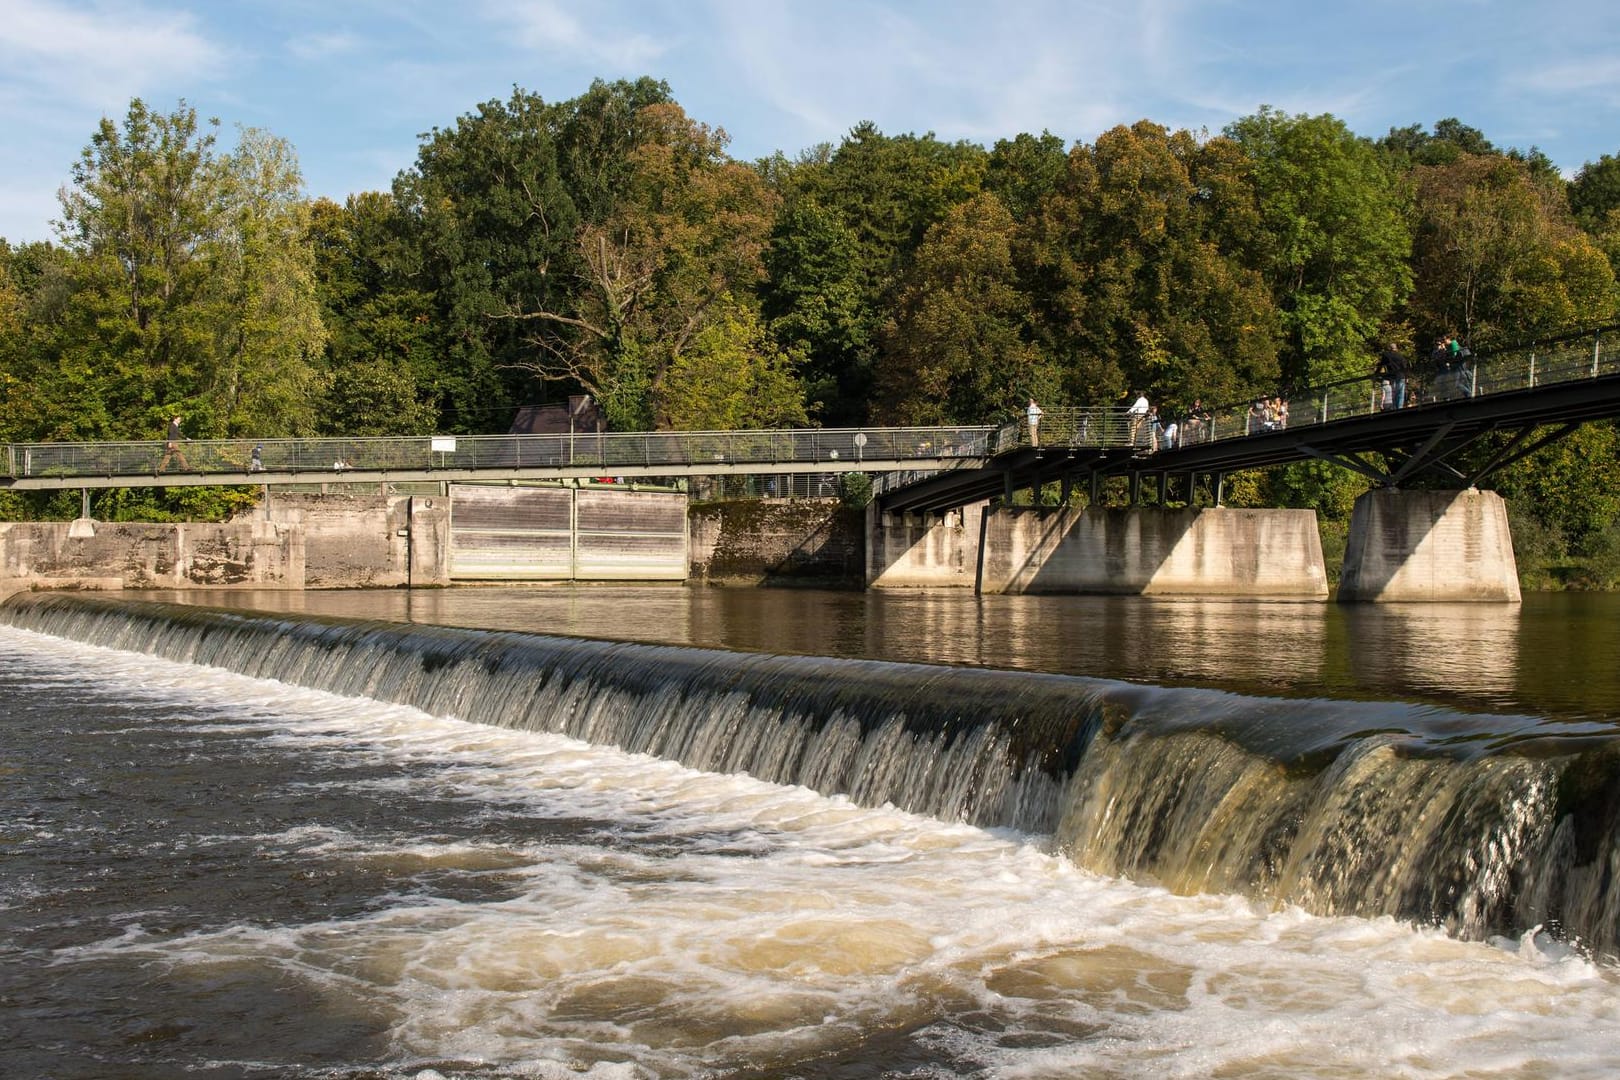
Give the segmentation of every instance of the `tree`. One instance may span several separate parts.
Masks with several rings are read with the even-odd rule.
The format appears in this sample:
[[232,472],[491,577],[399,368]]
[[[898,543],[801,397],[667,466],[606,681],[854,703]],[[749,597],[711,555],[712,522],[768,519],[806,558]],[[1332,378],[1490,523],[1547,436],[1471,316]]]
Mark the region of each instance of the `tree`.
[[884,416],[896,423],[915,425],[982,423],[991,418],[1012,415],[1029,395],[1049,399],[1057,394],[1058,374],[1023,336],[1030,304],[1019,288],[1012,257],[1013,219],[993,194],[982,193],[948,211],[945,219],[930,229],[900,285],[893,314],[884,331],[878,382]]
[[1011,140],[1001,140],[996,143],[987,161],[984,183],[985,189],[995,194],[1016,220],[1024,221],[1061,182],[1067,167],[1067,153],[1063,140],[1044,130],[1040,137],[1023,132]]
[[1613,318],[1617,299],[1613,269],[1600,248],[1568,220],[1559,190],[1535,179],[1526,163],[1499,156],[1465,156],[1447,165],[1418,168],[1413,175],[1413,208],[1415,291],[1409,309],[1411,322],[1433,334],[1458,333],[1476,349]]
[[552,109],[537,95],[515,88],[508,101],[485,101],[450,128],[433,130],[422,139],[415,165],[395,179],[394,198],[417,245],[420,287],[431,300],[441,356],[430,385],[442,431],[473,432],[505,428],[513,405],[528,398],[535,387],[524,365],[534,353],[520,325],[497,317],[514,310],[548,309],[568,305],[579,261],[574,241],[580,220],[563,171],[554,130],[564,110]]
[[1446,165],[1465,155],[1496,154],[1497,150],[1480,130],[1468,125],[1453,117],[1440,120],[1434,124],[1432,132],[1425,132],[1419,123],[1403,128],[1391,128],[1388,134],[1376,144],[1378,149],[1390,159],[1394,167],[1402,171],[1421,165]]
[[1251,246],[1254,197],[1247,160],[1223,139],[1201,144],[1190,135],[1143,121],[1105,133],[1094,146],[1071,150],[1065,179],[1027,224],[1021,255],[1027,294],[1035,299],[1038,340],[1065,367],[1067,397],[1090,403],[1111,403],[1138,389],[1175,406],[1229,401],[1276,385],[1279,319],[1260,273],[1244,265],[1235,235],[1242,229]]
[[569,303],[559,307],[509,308],[505,317],[534,327],[526,338],[536,351],[516,364],[548,380],[576,383],[597,397],[614,428],[635,431],[668,424],[670,418],[659,414],[660,384],[666,372],[710,321],[719,298],[753,291],[763,276],[762,258],[777,202],[757,172],[724,157],[725,133],[689,119],[678,105],[649,105],[636,120],[643,141],[630,153],[628,178],[620,202],[602,223],[582,222],[575,237],[579,271]]
[[719,430],[774,429],[808,424],[803,387],[794,373],[795,360],[772,340],[756,310],[728,294],[716,299],[711,316],[686,348],[673,359],[659,389],[658,411],[672,430]]
[[238,149],[223,158],[214,152],[215,136],[199,127],[195,111],[183,103],[171,114],[154,113],[136,98],[120,126],[105,118],[73,170],[58,229],[69,258],[70,295],[62,314],[63,331],[48,378],[58,386],[55,417],[43,421],[49,431],[93,437],[152,437],[172,411],[181,411],[194,434],[290,434],[309,430],[318,383],[312,362],[324,336],[314,298],[312,255],[305,233],[297,163],[288,144],[262,132],[243,131]]
[[1307,385],[1365,372],[1367,344],[1410,290],[1410,238],[1392,173],[1372,147],[1331,116],[1293,116],[1263,107],[1259,113],[1230,124],[1226,130],[1251,160],[1262,235],[1261,266],[1282,316],[1289,347],[1283,366],[1284,382],[1291,385]]
[[89,422],[100,437],[153,435],[171,409],[185,409],[196,431],[220,431],[220,418],[206,397],[214,329],[220,314],[213,287],[222,250],[213,240],[226,230],[222,170],[214,151],[215,134],[199,129],[196,112],[183,102],[173,114],[154,113],[139,99],[132,101],[122,126],[105,117],[71,172],[71,185],[63,190],[59,238],[75,258],[74,333],[61,359],[65,381],[92,384],[109,411]]
[[847,426],[865,423],[871,406],[878,336],[894,300],[894,290],[927,230],[982,188],[987,156],[983,148],[966,142],[944,143],[930,135],[885,136],[868,122],[856,126],[837,148],[819,147],[788,168],[775,161],[766,171],[775,179],[786,211],[773,234],[769,281],[763,286],[764,303],[779,341],[790,347],[804,347],[808,359],[806,372],[816,396],[826,403],[823,416],[829,422]]
[[766,278],[760,289],[764,317],[780,347],[804,357],[802,372],[808,398],[821,403],[821,416],[830,426],[856,426],[870,411],[871,366],[875,350],[871,310],[866,306],[858,249],[853,235],[838,216],[812,199],[801,199],[778,215],[764,259]]
[[216,342],[212,393],[226,433],[233,435],[313,434],[324,384],[317,362],[327,336],[315,287],[315,259],[309,231],[309,209],[302,192],[302,178],[294,151],[285,140],[256,129],[242,129],[237,149],[223,161],[222,192],[227,209],[227,238],[216,264],[220,319]]
[[432,298],[414,285],[419,264],[406,219],[386,192],[351,195],[343,206],[321,199],[311,206],[311,230],[317,258],[320,300],[330,335],[324,359],[328,389],[320,423],[325,433],[385,436],[429,433],[435,427],[437,394],[434,390],[440,346],[435,327]]
[[1578,223],[1589,232],[1596,233],[1603,229],[1611,212],[1620,209],[1620,156],[1603,155],[1597,162],[1587,162],[1568,185],[1568,196],[1570,207]]

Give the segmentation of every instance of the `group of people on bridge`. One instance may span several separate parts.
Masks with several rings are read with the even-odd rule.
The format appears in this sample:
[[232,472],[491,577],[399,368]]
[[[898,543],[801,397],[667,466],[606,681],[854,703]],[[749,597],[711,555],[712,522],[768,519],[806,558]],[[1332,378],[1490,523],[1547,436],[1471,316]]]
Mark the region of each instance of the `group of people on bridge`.
[[1385,346],[1374,365],[1372,374],[1378,384],[1381,410],[1396,410],[1418,403],[1474,396],[1475,388],[1471,351],[1453,334],[1437,336],[1427,359],[1427,390],[1426,394],[1409,393],[1409,378],[1414,374],[1413,366],[1393,342]]

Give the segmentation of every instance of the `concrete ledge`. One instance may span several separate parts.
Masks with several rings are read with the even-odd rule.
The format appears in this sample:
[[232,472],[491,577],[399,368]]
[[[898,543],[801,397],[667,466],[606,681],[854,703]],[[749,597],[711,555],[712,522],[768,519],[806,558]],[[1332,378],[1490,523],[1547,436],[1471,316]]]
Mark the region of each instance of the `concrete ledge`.
[[103,576],[32,577],[23,582],[18,582],[12,591],[122,591],[126,585],[121,577]]
[[1152,508],[1107,509],[1001,508],[985,516],[978,587],[982,593],[1048,593],[1210,596],[1303,599],[1326,599],[1328,589],[1315,511],[1211,508],[1162,509]]
[[1520,602],[1521,596],[1505,501],[1493,491],[1404,491],[1376,489],[1360,495],[1354,507],[1338,595],[1340,602]]

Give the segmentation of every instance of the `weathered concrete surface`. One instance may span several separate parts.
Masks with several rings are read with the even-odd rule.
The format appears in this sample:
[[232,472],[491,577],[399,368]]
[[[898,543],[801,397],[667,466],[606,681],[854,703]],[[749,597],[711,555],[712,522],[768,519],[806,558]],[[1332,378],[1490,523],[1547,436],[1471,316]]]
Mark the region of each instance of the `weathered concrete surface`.
[[795,584],[858,588],[862,585],[864,545],[862,535],[863,516],[833,497],[790,499],[742,500],[696,504],[689,510],[691,579],[699,583],[756,585]]
[[1484,601],[1517,603],[1521,597],[1505,501],[1493,491],[1402,491],[1375,489],[1362,494],[1354,505],[1338,593],[1340,602]]
[[1003,507],[985,515],[980,555],[979,590],[984,593],[1056,593],[1227,596],[1324,599],[1329,594],[1315,511],[1213,508],[1163,509],[1152,508],[1100,509]]
[[442,498],[276,494],[267,517],[263,508],[226,523],[135,524],[88,521],[0,524],[0,595],[26,589],[342,588],[404,585],[439,586],[448,584],[448,501]]
[[405,508],[407,535],[407,586],[412,587],[442,587],[450,585],[450,508],[445,497],[409,497]]
[[978,503],[942,515],[880,514],[873,505],[867,509],[866,544],[866,584],[872,588],[920,588],[947,587],[974,588],[979,557],[981,518],[988,504]]
[[277,494],[270,499],[269,521],[298,530],[304,541],[304,587],[316,589],[448,585],[449,500],[443,497],[388,496],[372,493]]
[[304,494],[276,492],[269,501],[269,519],[276,524],[295,529],[305,538],[305,588],[400,586],[408,581],[409,516],[407,499],[381,495],[343,492]]
[[255,517],[219,524],[194,523],[166,524],[51,522],[0,524],[0,590],[72,588],[133,589],[207,587],[304,588],[304,538],[301,530]]

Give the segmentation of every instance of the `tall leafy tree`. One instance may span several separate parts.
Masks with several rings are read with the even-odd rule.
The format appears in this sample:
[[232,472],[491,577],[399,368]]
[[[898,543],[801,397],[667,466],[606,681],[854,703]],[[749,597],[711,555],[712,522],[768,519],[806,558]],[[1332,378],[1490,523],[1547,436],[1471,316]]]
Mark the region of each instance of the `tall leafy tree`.
[[528,399],[537,389],[523,367],[534,351],[518,324],[496,317],[509,311],[544,309],[566,303],[578,256],[573,240],[580,220],[561,165],[554,128],[558,114],[537,95],[515,88],[508,101],[487,100],[447,129],[436,128],[422,139],[415,165],[395,179],[394,197],[409,219],[419,246],[420,282],[432,301],[442,355],[433,384],[441,429],[459,432],[505,430],[513,405]]
[[1040,136],[1022,133],[1009,140],[999,140],[994,146],[986,164],[984,187],[996,195],[1016,220],[1023,221],[1060,185],[1067,168],[1067,151],[1061,138],[1044,131]]
[[105,118],[72,171],[72,182],[62,193],[61,239],[71,258],[71,293],[53,379],[66,389],[71,422],[55,421],[53,429],[106,437],[153,437],[171,409],[183,412],[194,434],[281,434],[309,430],[318,384],[313,361],[324,334],[313,295],[312,254],[305,233],[298,167],[289,146],[271,135],[244,130],[238,149],[224,157],[215,152],[214,124],[200,126],[195,111],[183,103],[171,114],[156,113],[137,98],[120,125]]
[[1587,162],[1568,185],[1568,196],[1570,207],[1578,223],[1595,234],[1604,228],[1611,212],[1620,210],[1620,155],[1604,155],[1595,162]]
[[809,399],[819,403],[821,419],[834,428],[861,424],[870,409],[871,367],[875,349],[872,315],[863,286],[864,277],[854,236],[838,215],[808,197],[786,207],[777,217],[765,255],[766,279],[761,288],[763,314],[780,347],[805,357],[802,370]]
[[1265,108],[1225,129],[1253,162],[1253,178],[1261,222],[1261,266],[1282,316],[1288,345],[1281,374],[1286,382],[1299,386],[1365,372],[1367,344],[1410,291],[1411,240],[1394,175],[1374,148],[1331,115],[1295,116]]
[[636,80],[594,81],[584,94],[553,107],[550,123],[563,180],[582,222],[601,223],[617,208],[634,173],[631,154],[646,140],[644,109],[675,103],[667,82],[644,77]]
[[1045,348],[1066,366],[1068,397],[1088,403],[1111,402],[1137,390],[1174,407],[1226,401],[1276,385],[1279,318],[1262,277],[1244,264],[1239,236],[1252,246],[1253,190],[1247,161],[1222,139],[1204,145],[1190,135],[1144,121],[1105,133],[1094,146],[1071,150],[1065,180],[1028,224],[1023,258]]
[[327,336],[315,285],[315,258],[309,231],[309,212],[296,155],[287,141],[258,129],[244,129],[236,149],[223,160],[222,193],[225,204],[227,237],[217,261],[219,328],[215,337],[214,397],[226,431],[232,434],[313,433],[324,383],[318,360]]
[[1527,163],[1495,155],[1464,156],[1447,165],[1421,167],[1413,173],[1416,289],[1410,308],[1412,323],[1428,333],[1459,333],[1476,348],[1611,319],[1617,313],[1614,271],[1600,248],[1568,219],[1560,188],[1536,179]]
[[425,434],[434,428],[437,417],[435,383],[440,349],[431,297],[417,286],[419,259],[406,219],[388,193],[352,194],[343,206],[319,199],[311,207],[311,233],[316,249],[320,300],[330,336],[325,358],[328,388],[319,426],[327,433],[369,436]]
[[1057,374],[1024,335],[1030,305],[1020,289],[1012,255],[1014,224],[1011,214],[994,195],[984,192],[955,207],[929,231],[899,286],[893,314],[884,329],[879,382],[884,418],[903,424],[977,423],[1014,414],[1029,395],[1050,400],[1057,394]]
[[659,388],[658,412],[672,430],[717,430],[772,429],[803,426],[808,423],[803,386],[795,374],[796,359],[773,341],[755,307],[728,294],[717,299],[704,325],[671,363]]
[[[771,279],[764,288],[765,305],[781,341],[803,343],[810,358],[807,374],[825,406],[823,419],[842,426],[865,423],[872,402],[877,340],[902,274],[928,229],[982,188],[987,158],[984,148],[966,142],[946,143],[931,135],[886,136],[868,121],[857,125],[837,147],[818,147],[790,168],[770,168],[788,210],[773,236]],[[834,286],[828,304],[806,285],[819,280]],[[836,243],[833,257],[821,257],[816,248],[823,237]],[[826,332],[813,337],[795,337],[813,327]]]
[[214,151],[216,122],[199,127],[196,111],[183,103],[172,114],[154,112],[138,99],[132,102],[121,125],[105,117],[72,170],[70,186],[63,190],[59,234],[64,245],[76,258],[72,343],[63,349],[61,374],[65,382],[93,384],[112,412],[89,420],[92,432],[103,437],[154,435],[168,410],[182,407],[202,430],[221,431],[222,419],[206,394],[219,299],[213,288],[224,252],[211,240],[225,232],[223,170]]
[[568,304],[509,309],[508,320],[531,328],[527,340],[535,351],[519,365],[545,378],[583,386],[602,403],[612,425],[623,430],[642,430],[670,422],[658,410],[663,375],[710,322],[718,299],[752,292],[763,276],[762,258],[775,212],[775,198],[756,171],[724,157],[725,133],[689,119],[677,104],[647,106],[636,120],[643,141],[630,153],[628,178],[620,202],[602,223],[582,222],[575,236],[577,279]]

